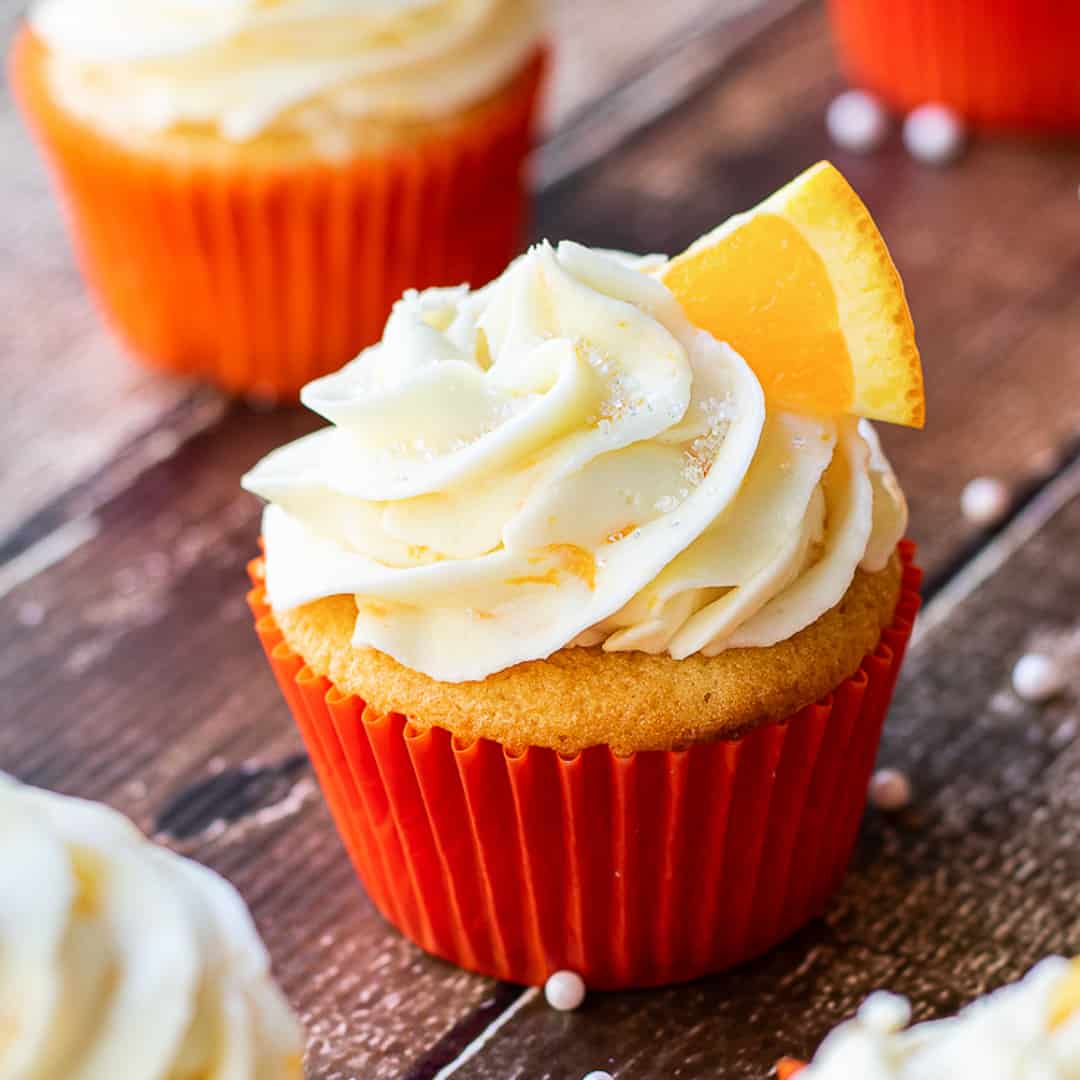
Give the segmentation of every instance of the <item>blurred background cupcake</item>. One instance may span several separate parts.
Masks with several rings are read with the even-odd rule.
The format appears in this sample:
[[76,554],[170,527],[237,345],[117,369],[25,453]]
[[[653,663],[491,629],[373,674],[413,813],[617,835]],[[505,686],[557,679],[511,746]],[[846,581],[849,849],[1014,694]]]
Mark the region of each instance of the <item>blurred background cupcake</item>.
[[406,288],[485,281],[500,271],[520,243],[525,206],[523,164],[530,142],[544,62],[539,0],[294,0],[148,5],[138,0],[40,0],[13,48],[10,71],[19,101],[47,158],[63,201],[82,269],[106,316],[137,355],[158,366],[209,379],[230,391],[288,400],[311,378],[336,368],[378,337],[393,300]]
[[242,898],[229,883],[205,867],[148,841],[128,819],[104,805],[25,786],[0,772],[0,835],[3,839],[4,875],[0,896],[0,986],[3,990],[2,1074],[8,1078],[122,1077],[131,1080],[227,1077],[233,1080],[302,1080],[303,1032],[285,997],[271,979],[269,958]]
[[877,93],[890,108],[903,113],[929,103],[947,106],[968,123],[981,127],[1054,132],[1080,132],[1080,86],[1073,73],[1080,36],[1080,6],[1055,0],[829,0],[834,35],[847,76],[854,86]]

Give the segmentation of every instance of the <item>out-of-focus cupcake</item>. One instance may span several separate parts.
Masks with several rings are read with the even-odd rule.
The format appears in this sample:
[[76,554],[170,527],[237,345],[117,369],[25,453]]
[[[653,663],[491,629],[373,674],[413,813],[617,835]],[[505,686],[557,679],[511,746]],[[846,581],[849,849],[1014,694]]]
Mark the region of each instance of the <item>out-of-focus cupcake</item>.
[[931,102],[949,106],[970,123],[993,128],[1055,132],[1080,132],[1080,86],[1074,76],[1075,58],[1080,38],[1080,6],[1053,0],[830,0],[831,20],[843,67],[852,84],[878,93],[891,107],[904,112]]
[[23,786],[0,773],[0,846],[3,852],[3,884],[0,890],[0,1062],[4,1076],[64,1078],[93,1076],[153,1080],[164,1077],[229,1077],[238,1080],[300,1080],[303,1035],[282,994],[270,980],[268,958],[242,900],[228,883],[207,869],[148,842],[127,819],[104,806]]
[[856,1017],[832,1031],[808,1066],[787,1058],[778,1067],[779,1080],[855,1080],[957,1080],[962,1077],[977,1080],[1076,1080],[1080,1075],[1080,962],[1053,956],[1039,963],[1022,979],[974,1001],[955,1017],[908,1026],[912,1008],[905,998],[883,992],[874,993],[861,1006]]
[[[256,626],[308,746],[342,835],[376,905],[412,939],[463,966],[529,984],[569,967],[600,988],[684,981],[758,954],[820,912],[842,876],[853,843],[879,735],[918,600],[903,498],[869,424],[844,409],[875,396],[874,413],[919,422],[918,364],[900,284],[866,212],[836,171],[823,165],[673,262],[617,256],[568,243],[536,246],[488,288],[411,292],[395,308],[380,344],[301,394],[333,426],[272,453],[244,481],[270,502],[263,521],[265,556],[253,565]],[[750,363],[685,314],[711,295],[706,314],[725,321]],[[818,311],[830,274],[856,301]],[[771,364],[786,356],[786,380]]]
[[11,54],[11,73],[17,96],[48,161],[64,204],[82,269],[108,319],[138,355],[160,367],[206,377],[232,391],[279,398],[294,397],[302,384],[341,365],[377,337],[393,302],[405,288],[484,282],[500,271],[520,244],[525,204],[523,164],[530,142],[543,64],[540,0],[307,0],[146,3],[142,0],[37,0]]

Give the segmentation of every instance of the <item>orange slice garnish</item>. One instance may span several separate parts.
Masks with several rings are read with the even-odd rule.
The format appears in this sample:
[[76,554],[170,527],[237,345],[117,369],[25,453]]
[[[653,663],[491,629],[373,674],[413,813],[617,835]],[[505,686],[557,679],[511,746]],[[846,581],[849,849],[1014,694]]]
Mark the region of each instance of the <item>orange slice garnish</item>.
[[692,322],[737,350],[757,374],[768,400],[783,408],[821,415],[851,414],[916,427],[923,426],[925,411],[922,372],[912,322],[902,283],[881,235],[864,204],[840,173],[827,161],[815,165],[752,210],[728,220],[657,271],[657,275],[674,293]]

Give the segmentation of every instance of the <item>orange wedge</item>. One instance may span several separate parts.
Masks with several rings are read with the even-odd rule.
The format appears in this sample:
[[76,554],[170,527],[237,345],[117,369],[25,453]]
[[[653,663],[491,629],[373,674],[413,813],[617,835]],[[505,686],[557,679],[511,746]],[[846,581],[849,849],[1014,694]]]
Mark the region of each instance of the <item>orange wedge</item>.
[[922,372],[910,314],[899,275],[869,211],[841,174],[827,161],[813,166],[752,210],[728,220],[656,272],[677,297],[690,320],[739,352],[758,376],[768,399],[782,408],[822,415],[852,414],[914,427],[923,426],[925,411]]

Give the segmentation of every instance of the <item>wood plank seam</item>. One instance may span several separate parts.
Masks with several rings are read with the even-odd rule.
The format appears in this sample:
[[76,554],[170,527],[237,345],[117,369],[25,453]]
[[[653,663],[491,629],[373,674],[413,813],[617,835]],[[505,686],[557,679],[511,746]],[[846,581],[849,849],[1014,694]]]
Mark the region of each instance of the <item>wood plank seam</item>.
[[88,517],[129,488],[148,470],[176,455],[191,439],[216,427],[225,419],[229,411],[227,400],[215,391],[200,387],[195,389],[168,413],[132,439],[104,465],[79,481],[33,513],[8,535],[0,539],[0,573],[25,552],[40,544],[46,544],[51,536],[64,530],[80,517]]
[[912,652],[947,619],[951,611],[997,571],[1005,561],[1038,534],[1056,514],[1080,495],[1080,443],[1074,445],[1061,468],[1036,485],[991,536],[989,540],[978,544],[966,560],[956,566],[948,577],[944,576],[917,620],[911,644]]
[[515,1015],[538,998],[540,992],[538,988],[532,987],[522,991],[516,999],[501,1013],[471,1042],[466,1046],[459,1056],[438,1071],[432,1080],[447,1080],[470,1060],[481,1052],[488,1043],[498,1034],[499,1030],[513,1019]]
[[64,560],[100,533],[100,522],[94,514],[69,519],[55,529],[23,549],[0,565],[0,599],[16,588]]
[[[534,186],[536,194],[543,194],[583,172],[645,129],[658,122],[720,78],[733,60],[762,34],[805,4],[808,0],[749,0],[730,6],[718,5],[708,19],[675,32],[639,61],[628,77],[595,99],[575,109],[542,143],[533,153]],[[693,63],[687,55],[703,39],[723,30],[727,38],[710,51],[710,63]]]

